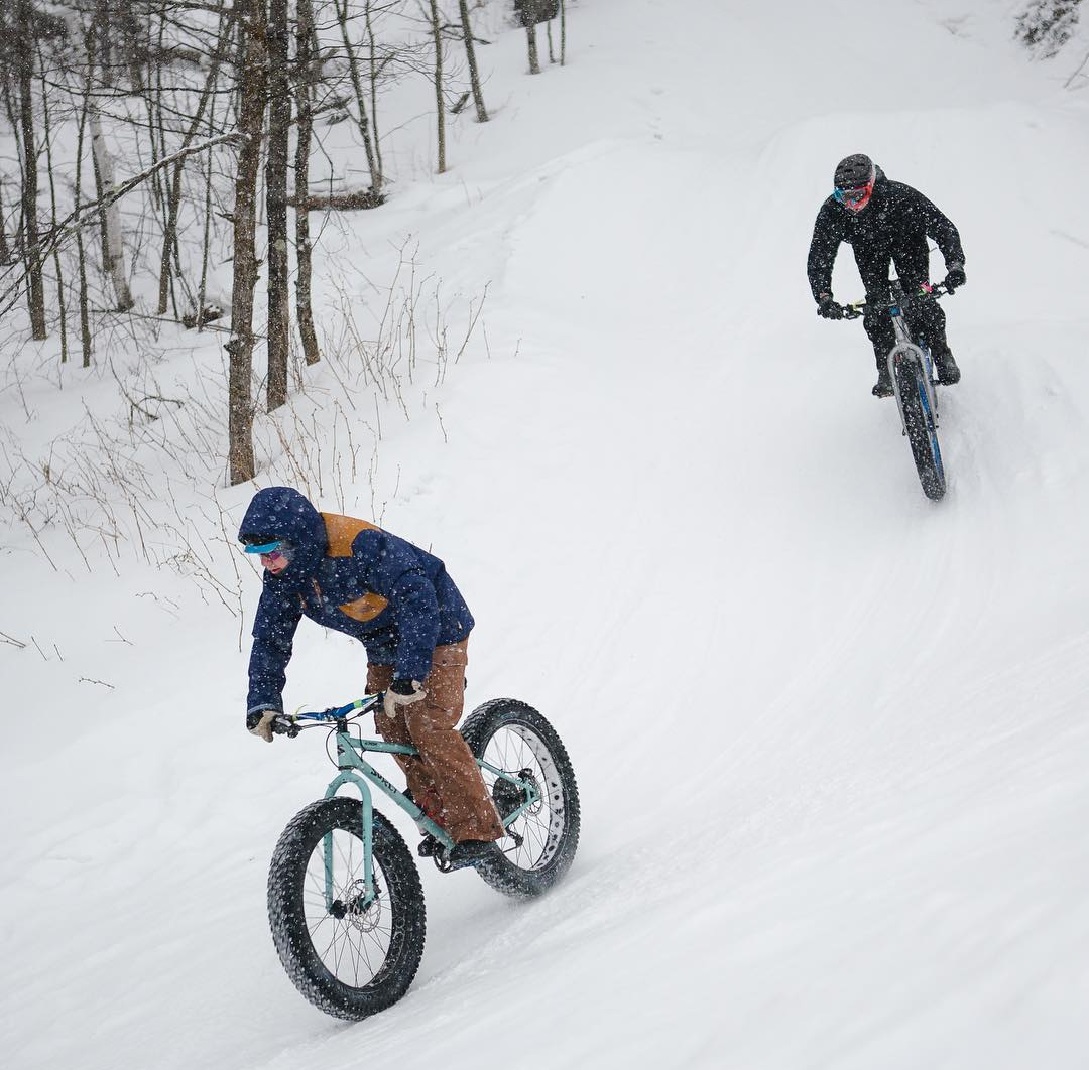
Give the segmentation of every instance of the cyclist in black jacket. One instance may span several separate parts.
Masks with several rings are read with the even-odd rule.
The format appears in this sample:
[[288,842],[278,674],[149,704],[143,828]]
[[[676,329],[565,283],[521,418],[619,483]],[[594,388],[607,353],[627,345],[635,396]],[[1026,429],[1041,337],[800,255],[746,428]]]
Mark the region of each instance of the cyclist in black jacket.
[[[890,317],[877,307],[890,301],[889,268],[893,265],[906,293],[929,283],[929,237],[935,240],[944,258],[947,272],[944,285],[950,292],[965,284],[965,258],[957,228],[930,200],[912,186],[889,180],[867,155],[855,154],[839,162],[834,175],[834,193],[826,199],[818,213],[808,258],[808,276],[819,316],[831,319],[843,318],[844,308],[835,301],[831,289],[833,267],[840,243],[851,244],[871,311],[865,313],[863,323],[875,353],[878,377],[872,392],[877,397],[891,396],[892,388],[886,358],[895,341]],[[946,340],[946,317],[937,300],[915,302],[905,313],[914,336],[928,343],[938,371],[939,382],[950,386],[960,380],[960,373]]]

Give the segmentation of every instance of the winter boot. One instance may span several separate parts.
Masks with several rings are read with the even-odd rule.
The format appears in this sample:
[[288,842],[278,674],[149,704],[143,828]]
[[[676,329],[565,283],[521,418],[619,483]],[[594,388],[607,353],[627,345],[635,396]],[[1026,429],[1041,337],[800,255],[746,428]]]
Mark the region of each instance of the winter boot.
[[872,389],[872,394],[878,398],[886,398],[892,396],[893,392],[893,386],[887,363],[884,359],[880,359],[877,364],[878,376],[877,381]]
[[947,346],[942,349],[935,349],[932,355],[938,374],[938,382],[943,385],[953,385],[959,382],[961,373],[949,348]]

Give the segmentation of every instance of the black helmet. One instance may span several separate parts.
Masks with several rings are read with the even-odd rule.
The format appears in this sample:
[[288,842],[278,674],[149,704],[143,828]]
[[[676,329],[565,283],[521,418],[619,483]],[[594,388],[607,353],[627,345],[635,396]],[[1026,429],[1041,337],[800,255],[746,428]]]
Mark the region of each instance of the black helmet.
[[872,182],[875,176],[875,166],[871,158],[863,154],[853,154],[840,161],[835,170],[834,177],[834,186],[838,189],[853,189],[860,188]]
[[839,161],[834,174],[834,198],[850,212],[857,213],[866,207],[872,194],[876,177],[876,168],[871,158],[863,154],[854,154]]

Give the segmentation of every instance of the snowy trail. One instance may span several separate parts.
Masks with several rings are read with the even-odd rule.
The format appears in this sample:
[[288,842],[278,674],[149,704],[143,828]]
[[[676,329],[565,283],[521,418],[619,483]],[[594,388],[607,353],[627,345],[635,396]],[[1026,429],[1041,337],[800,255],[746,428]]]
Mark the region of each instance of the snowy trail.
[[[423,871],[430,935],[418,980],[400,1005],[362,1026],[337,1025],[310,1008],[282,977],[263,918],[267,854],[289,816],[325,789],[326,768],[312,739],[261,748],[235,729],[244,663],[212,611],[167,621],[110,603],[110,583],[81,582],[143,645],[111,651],[117,676],[133,676],[116,717],[93,728],[77,721],[54,755],[67,775],[51,780],[41,734],[19,723],[4,800],[25,814],[25,836],[7,832],[3,936],[7,962],[0,1041],[18,1068],[350,1068],[364,1064],[478,1066],[486,1043],[559,1067],[952,1068],[1080,1065],[1080,1009],[1089,993],[1085,762],[1089,649],[1082,535],[1089,510],[1082,293],[1089,224],[1083,196],[1085,112],[1056,102],[1014,58],[954,36],[922,2],[905,8],[896,34],[911,56],[927,56],[925,106],[886,78],[887,15],[849,3],[791,4],[792,28],[808,45],[785,53],[761,8],[693,2],[687,23],[667,22],[667,0],[578,4],[571,67],[516,84],[487,130],[465,133],[456,177],[408,189],[367,239],[377,249],[410,232],[440,277],[468,290],[488,278],[489,359],[457,367],[441,393],[442,427],[390,423],[382,453],[402,469],[387,519],[391,529],[436,545],[473,597],[470,704],[501,693],[527,698],[555,721],[575,760],[584,802],[584,843],[568,881],[540,903],[508,904],[471,877]],[[965,233],[971,283],[948,307],[964,383],[943,395],[943,437],[952,488],[940,507],[923,499],[892,408],[869,397],[873,365],[860,326],[816,321],[803,276],[811,225],[837,156],[866,147],[895,175],[932,193]],[[289,685],[296,701],[348,698],[358,686],[358,655],[338,640],[301,630]],[[1057,196],[1041,208],[1006,165],[1012,153],[1053,162]],[[517,33],[496,47],[495,77],[524,63]],[[858,286],[843,249],[835,286],[846,299]],[[45,678],[28,673],[18,684],[30,696]],[[148,718],[176,729],[149,739]]]

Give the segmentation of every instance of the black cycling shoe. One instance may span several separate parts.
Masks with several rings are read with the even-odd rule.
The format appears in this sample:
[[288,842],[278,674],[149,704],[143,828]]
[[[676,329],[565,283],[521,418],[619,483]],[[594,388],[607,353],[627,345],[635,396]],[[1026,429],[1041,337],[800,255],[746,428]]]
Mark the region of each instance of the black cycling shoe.
[[440,841],[430,834],[425,834],[417,845],[416,850],[418,857],[434,857],[442,854],[444,848]]
[[893,384],[887,366],[882,366],[878,372],[878,379],[871,391],[873,395],[878,398],[885,398],[893,395]]
[[494,841],[466,840],[456,844],[449,854],[446,859],[449,871],[477,865],[494,858],[501,856],[502,851]]
[[938,383],[942,385],[954,385],[960,381],[961,373],[950,350],[946,349],[943,353],[934,352],[934,362],[938,372]]

